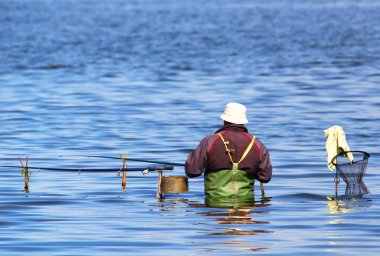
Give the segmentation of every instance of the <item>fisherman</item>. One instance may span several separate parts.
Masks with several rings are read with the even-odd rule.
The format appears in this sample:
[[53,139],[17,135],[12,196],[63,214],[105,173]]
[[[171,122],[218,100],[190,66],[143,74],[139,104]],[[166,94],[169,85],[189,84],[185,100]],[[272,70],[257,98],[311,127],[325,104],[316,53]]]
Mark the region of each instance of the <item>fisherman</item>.
[[205,137],[193,152],[189,155],[185,165],[185,171],[187,176],[191,178],[200,176],[204,172],[204,180],[206,199],[209,198],[253,198],[254,194],[254,183],[256,179],[262,183],[267,183],[271,180],[272,172],[272,167],[269,152],[261,141],[257,138],[249,134],[245,124],[249,123],[246,117],[246,107],[238,103],[228,103],[225,108],[224,112],[220,117],[224,121],[224,125],[214,134]]

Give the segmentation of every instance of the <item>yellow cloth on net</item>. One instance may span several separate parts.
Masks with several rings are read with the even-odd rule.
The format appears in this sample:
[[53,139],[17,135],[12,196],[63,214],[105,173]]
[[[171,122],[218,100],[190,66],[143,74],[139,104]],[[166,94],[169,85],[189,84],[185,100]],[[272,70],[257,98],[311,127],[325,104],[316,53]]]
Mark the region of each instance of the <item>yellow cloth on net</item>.
[[[335,171],[335,166],[333,162],[332,164],[332,159],[338,154],[342,151],[350,151],[350,149],[347,143],[345,133],[342,127],[336,125],[324,130],[324,133],[327,138],[326,144],[327,162],[328,167],[331,171]],[[350,162],[352,162],[354,158],[352,153],[347,153],[347,157],[349,158]]]

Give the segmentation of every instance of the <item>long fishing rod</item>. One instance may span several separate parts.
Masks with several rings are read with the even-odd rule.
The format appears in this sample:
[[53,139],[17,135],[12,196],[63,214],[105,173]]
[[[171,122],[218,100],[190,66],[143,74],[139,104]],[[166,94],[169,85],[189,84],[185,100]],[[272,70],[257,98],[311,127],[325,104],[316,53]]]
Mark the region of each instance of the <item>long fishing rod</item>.
[[[134,158],[129,158],[129,157],[125,160],[130,161],[139,162],[150,163],[161,164],[165,165],[178,166],[185,166],[185,164],[179,163],[169,162],[150,160]],[[76,155],[76,157],[82,157],[95,158],[114,159],[123,159],[120,157],[105,156],[95,155]],[[58,157],[65,157],[62,155]]]
[[146,167],[147,168],[142,167],[124,168],[65,168],[43,167],[32,167],[14,166],[10,166],[6,165],[4,166],[0,166],[2,168],[19,168],[24,169],[45,170],[55,171],[72,172],[121,172],[125,171],[130,172],[140,172],[138,171],[145,172],[155,171],[168,170],[172,170],[175,168],[172,166],[166,166]]

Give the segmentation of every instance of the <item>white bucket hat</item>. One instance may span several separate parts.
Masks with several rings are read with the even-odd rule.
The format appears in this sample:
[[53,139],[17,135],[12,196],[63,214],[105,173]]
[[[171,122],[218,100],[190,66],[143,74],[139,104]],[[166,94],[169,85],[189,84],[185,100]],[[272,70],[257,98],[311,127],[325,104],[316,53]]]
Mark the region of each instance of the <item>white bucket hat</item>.
[[248,123],[248,121],[246,117],[246,108],[244,105],[237,103],[228,103],[225,108],[224,113],[219,117],[223,120],[231,123],[238,124],[244,124]]

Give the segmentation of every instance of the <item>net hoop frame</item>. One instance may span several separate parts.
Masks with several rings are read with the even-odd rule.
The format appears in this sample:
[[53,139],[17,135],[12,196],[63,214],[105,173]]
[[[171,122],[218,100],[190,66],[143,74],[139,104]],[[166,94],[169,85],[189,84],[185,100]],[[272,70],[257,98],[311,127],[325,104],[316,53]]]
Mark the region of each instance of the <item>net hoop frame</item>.
[[[357,163],[368,160],[370,158],[370,154],[368,152],[362,151],[343,151],[341,152],[335,156],[333,158],[331,162],[333,165],[338,166],[351,165],[355,163]],[[362,157],[364,158],[357,161],[355,161],[355,160],[350,163],[341,164],[337,164],[337,157],[341,156],[345,156],[348,153],[361,153],[365,156]]]

